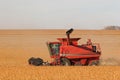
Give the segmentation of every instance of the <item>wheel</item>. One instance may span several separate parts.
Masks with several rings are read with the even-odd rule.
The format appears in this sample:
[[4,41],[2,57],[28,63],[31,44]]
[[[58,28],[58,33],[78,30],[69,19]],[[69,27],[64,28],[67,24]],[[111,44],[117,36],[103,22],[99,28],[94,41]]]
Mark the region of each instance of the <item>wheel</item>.
[[87,65],[92,66],[98,66],[99,65],[99,61],[98,60],[94,60]]
[[66,58],[62,58],[61,61],[61,65],[66,66],[70,66],[71,64],[71,62]]

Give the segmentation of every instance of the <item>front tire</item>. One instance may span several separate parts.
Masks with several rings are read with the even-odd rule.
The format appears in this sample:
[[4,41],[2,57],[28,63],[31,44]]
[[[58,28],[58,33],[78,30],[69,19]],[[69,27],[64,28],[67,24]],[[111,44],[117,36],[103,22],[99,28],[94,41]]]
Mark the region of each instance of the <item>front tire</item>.
[[66,58],[62,58],[61,61],[61,65],[66,66],[70,66],[71,64],[70,60],[69,60]]

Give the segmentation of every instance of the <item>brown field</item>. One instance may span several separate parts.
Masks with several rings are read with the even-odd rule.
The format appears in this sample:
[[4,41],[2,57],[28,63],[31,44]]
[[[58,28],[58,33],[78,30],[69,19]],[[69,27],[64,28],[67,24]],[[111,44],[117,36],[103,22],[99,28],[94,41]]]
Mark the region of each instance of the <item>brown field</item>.
[[66,37],[65,35],[65,31],[67,30],[0,30],[0,80],[56,80],[63,80],[61,79],[68,80],[119,80],[120,78],[120,66],[119,68],[120,62],[120,31],[116,31],[112,30],[111,31],[101,30],[77,30],[73,32],[71,36],[74,37],[79,37],[83,38],[79,41],[79,44],[86,43],[87,39],[90,38],[91,38],[93,42],[98,43],[100,43],[102,52],[101,59],[101,66],[91,67],[86,67],[88,66],[82,67],[73,66],[67,67],[58,67],[60,66],[54,67],[45,67],[47,66],[39,67],[30,66],[27,64],[27,60],[31,57],[40,57],[44,59],[46,61],[51,61],[47,48],[46,43],[48,41],[57,41],[56,38],[61,37]]
[[26,66],[15,66],[9,67],[11,66],[7,67],[6,66],[4,67],[0,67],[0,80],[119,80],[120,78],[120,67],[116,66],[112,67],[114,66],[102,66],[94,67],[94,66],[92,67],[88,66],[90,67],[84,66],[86,67],[78,67],[78,66],[64,67],[59,66],[55,67],[57,66],[45,67],[46,66],[42,67]]

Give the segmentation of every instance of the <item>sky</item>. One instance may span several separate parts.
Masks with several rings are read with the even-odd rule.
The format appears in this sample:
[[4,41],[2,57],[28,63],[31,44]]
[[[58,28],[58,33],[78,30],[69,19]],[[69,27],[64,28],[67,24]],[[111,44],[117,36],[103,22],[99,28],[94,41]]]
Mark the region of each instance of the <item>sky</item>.
[[80,29],[102,29],[106,26],[120,26],[120,0],[0,0],[0,29],[67,29],[73,27],[71,28]]

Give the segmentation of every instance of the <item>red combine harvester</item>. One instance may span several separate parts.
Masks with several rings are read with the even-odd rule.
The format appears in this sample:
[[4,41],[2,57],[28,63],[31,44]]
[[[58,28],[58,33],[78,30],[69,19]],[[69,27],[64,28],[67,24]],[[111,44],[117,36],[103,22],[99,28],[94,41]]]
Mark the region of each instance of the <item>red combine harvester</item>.
[[52,66],[61,65],[65,66],[74,65],[87,65],[91,66],[93,65],[97,65],[99,64],[99,60],[101,53],[100,47],[98,43],[93,43],[92,44],[91,39],[88,39],[87,43],[86,44],[78,45],[78,40],[82,39],[80,38],[70,38],[70,35],[73,31],[73,29],[71,29],[66,32],[67,38],[56,38],[60,41],[58,42],[47,42],[47,44],[51,58],[55,59],[50,63],[46,62],[45,62],[40,58],[35,58],[33,57],[28,60],[29,64],[32,65],[37,65],[35,66],[44,65],[54,65]]

